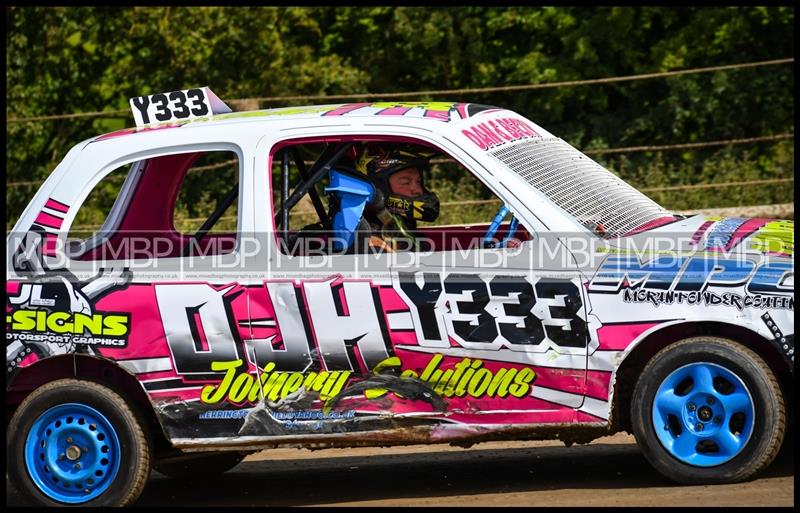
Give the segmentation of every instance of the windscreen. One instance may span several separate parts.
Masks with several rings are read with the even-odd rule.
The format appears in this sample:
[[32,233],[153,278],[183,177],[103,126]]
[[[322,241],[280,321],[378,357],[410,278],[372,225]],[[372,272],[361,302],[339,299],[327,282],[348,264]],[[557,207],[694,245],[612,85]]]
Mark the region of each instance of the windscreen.
[[524,140],[489,153],[516,173],[560,207],[594,232],[607,238],[620,236],[655,220],[672,214],[625,182],[559,138],[538,138]]

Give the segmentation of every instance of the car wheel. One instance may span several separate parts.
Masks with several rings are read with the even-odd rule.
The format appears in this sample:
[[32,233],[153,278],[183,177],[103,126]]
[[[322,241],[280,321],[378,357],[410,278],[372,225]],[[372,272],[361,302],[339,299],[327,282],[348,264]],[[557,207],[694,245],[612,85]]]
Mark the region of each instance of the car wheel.
[[646,458],[661,473],[672,480],[686,484],[733,483],[751,478],[772,462],[781,447],[786,427],[785,405],[776,377],[760,356],[748,348],[726,339],[699,336],[669,346],[657,353],[645,367],[635,387],[631,408],[631,417],[634,435]]
[[61,379],[44,385],[32,392],[17,408],[7,428],[7,466],[9,477],[25,498],[40,505],[126,506],[136,500],[146,484],[150,470],[151,447],[141,420],[121,396],[109,388],[94,382],[72,379]]
[[201,477],[211,477],[219,475],[231,469],[237,465],[246,457],[246,453],[232,452],[224,452],[215,454],[192,457],[178,461],[165,463],[158,463],[153,466],[155,470],[167,476],[174,478]]

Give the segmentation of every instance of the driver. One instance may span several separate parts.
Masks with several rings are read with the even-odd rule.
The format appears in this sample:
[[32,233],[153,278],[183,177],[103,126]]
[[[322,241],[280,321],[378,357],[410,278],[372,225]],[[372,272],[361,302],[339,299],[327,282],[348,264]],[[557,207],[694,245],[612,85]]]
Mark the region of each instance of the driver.
[[370,225],[373,234],[370,238],[370,246],[383,251],[416,250],[424,250],[421,246],[423,242],[416,230],[418,221],[433,222],[439,217],[439,201],[437,195],[425,188],[424,181],[425,171],[429,169],[431,154],[426,154],[416,149],[371,145],[366,145],[356,162],[356,169],[368,176],[383,195],[383,209],[377,211],[367,210],[364,217]]

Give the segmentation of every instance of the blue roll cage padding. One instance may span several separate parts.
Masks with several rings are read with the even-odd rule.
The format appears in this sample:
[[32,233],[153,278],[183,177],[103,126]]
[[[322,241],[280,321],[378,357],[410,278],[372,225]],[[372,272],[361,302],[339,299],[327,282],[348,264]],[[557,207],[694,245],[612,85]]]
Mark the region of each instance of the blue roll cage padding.
[[518,219],[513,215],[509,225],[508,231],[506,235],[503,240],[500,244],[500,247],[506,247],[507,243],[515,234],[519,223]]
[[503,240],[499,242],[497,246],[493,246],[493,238],[509,211],[508,205],[503,205],[498,211],[486,232],[483,239],[483,248],[489,248],[494,247],[503,248],[514,235],[518,226],[518,219],[512,215],[508,231]]
[[331,185],[325,189],[325,193],[333,193],[338,197],[340,206],[339,211],[334,214],[332,225],[334,234],[333,249],[337,251],[348,249],[353,245],[355,234],[357,230],[367,203],[372,200],[375,193],[375,188],[366,178],[362,179],[351,174],[337,170],[331,169],[329,175]]

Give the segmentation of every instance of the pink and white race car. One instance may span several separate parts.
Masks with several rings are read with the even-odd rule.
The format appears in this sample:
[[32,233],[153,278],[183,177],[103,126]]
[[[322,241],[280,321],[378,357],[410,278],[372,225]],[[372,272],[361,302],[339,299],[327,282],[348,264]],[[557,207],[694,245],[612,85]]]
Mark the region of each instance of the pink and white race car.
[[[673,215],[559,138],[520,115],[504,109],[469,103],[360,103],[232,112],[206,87],[131,99],[137,126],[77,143],[44,183],[7,237],[7,469],[12,482],[32,501],[47,505],[127,505],[137,500],[153,468],[168,475],[225,472],[250,452],[283,445],[307,447],[449,443],[466,446],[480,441],[554,438],[581,443],[619,431],[632,432],[649,462],[668,478],[684,483],[729,483],[751,478],[768,466],[781,447],[790,417],[794,343],[793,225],[792,221]],[[434,185],[446,173],[474,181],[485,199],[450,203],[462,213],[496,200],[498,212],[470,225],[435,224],[449,203],[439,202]],[[81,233],[82,207],[93,208],[109,197],[103,225]]]

